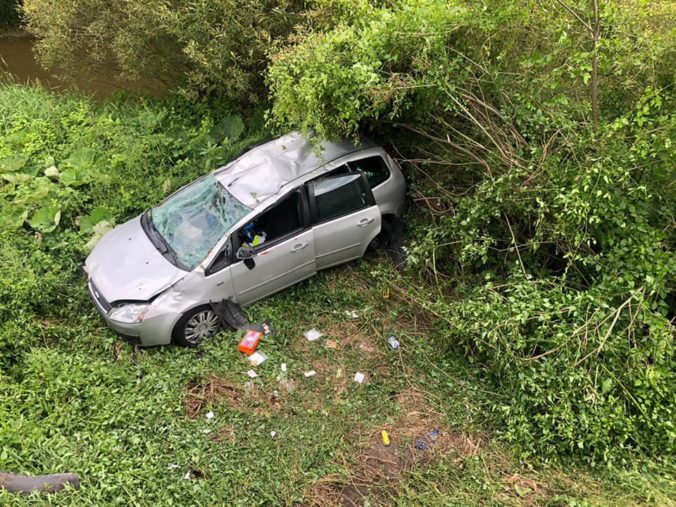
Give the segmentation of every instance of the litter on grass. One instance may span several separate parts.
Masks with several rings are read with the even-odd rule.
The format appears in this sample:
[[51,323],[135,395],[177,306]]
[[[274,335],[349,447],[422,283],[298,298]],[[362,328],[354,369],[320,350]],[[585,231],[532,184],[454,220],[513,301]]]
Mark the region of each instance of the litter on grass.
[[252,355],[255,351],[264,333],[261,331],[250,329],[245,332],[245,334],[238,346],[238,350],[248,355]]
[[247,373],[248,376],[253,379],[254,378],[258,377],[258,374],[253,370],[248,370]]
[[209,420],[213,419],[215,415],[212,411],[209,411],[206,415],[206,419]]
[[276,431],[271,431],[270,433],[272,439],[273,437],[273,440],[276,436]]
[[394,350],[398,350],[400,347],[400,343],[395,335],[392,334],[387,337],[387,343],[390,347],[390,348]]
[[305,378],[315,376],[317,372],[315,370],[312,370],[304,372],[304,376],[307,377]]
[[280,380],[280,385],[284,387],[286,389],[287,393],[293,393],[295,390],[295,384],[293,380],[289,380],[283,379],[285,380]]
[[365,378],[365,376],[364,374],[360,372],[356,372],[355,376],[354,377],[354,381],[359,384],[362,384]]
[[287,372],[287,364],[282,362],[280,367],[282,372]]
[[255,367],[260,365],[261,364],[267,359],[266,355],[260,352],[256,352],[251,355],[250,355],[248,359],[251,364]]
[[173,464],[168,464],[167,468],[170,470],[172,470],[180,468],[180,465],[171,463]]
[[384,446],[389,446],[390,444],[390,440],[388,432],[386,430],[382,430],[381,432],[381,436],[382,440]]
[[304,335],[307,339],[309,341],[315,341],[324,335],[323,334],[318,330],[314,328],[305,332]]
[[416,439],[415,444],[416,449],[423,451],[427,450],[432,447],[438,438],[440,434],[440,430],[436,427],[435,429]]

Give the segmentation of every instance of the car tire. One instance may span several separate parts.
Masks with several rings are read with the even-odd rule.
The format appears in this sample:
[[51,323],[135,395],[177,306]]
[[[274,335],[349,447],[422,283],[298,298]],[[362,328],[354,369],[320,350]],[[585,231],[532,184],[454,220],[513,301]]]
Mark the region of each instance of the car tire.
[[381,220],[381,229],[377,236],[372,240],[367,249],[372,252],[380,252],[386,250],[389,246],[391,239],[391,233],[392,225],[390,216],[383,216]]
[[206,339],[216,334],[222,327],[221,321],[212,308],[208,305],[204,305],[193,309],[183,314],[174,327],[172,334],[172,341],[174,344],[186,347],[196,347]]

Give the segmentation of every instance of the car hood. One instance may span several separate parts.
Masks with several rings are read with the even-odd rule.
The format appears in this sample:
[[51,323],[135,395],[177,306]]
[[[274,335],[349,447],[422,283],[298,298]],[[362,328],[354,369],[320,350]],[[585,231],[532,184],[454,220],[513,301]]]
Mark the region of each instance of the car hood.
[[136,300],[145,301],[174,284],[188,273],[169,262],[153,245],[142,228],[139,216],[113,229],[100,240],[85,262],[85,269],[98,290],[107,301],[112,303],[121,300]]

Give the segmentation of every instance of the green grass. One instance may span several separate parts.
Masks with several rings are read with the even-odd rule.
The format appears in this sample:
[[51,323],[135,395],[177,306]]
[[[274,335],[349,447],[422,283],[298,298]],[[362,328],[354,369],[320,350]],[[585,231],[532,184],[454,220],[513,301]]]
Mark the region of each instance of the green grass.
[[[245,392],[247,364],[233,332],[223,332],[197,350],[165,347],[133,351],[104,326],[88,298],[80,269],[91,233],[77,224],[95,208],[105,207],[119,224],[177,187],[267,135],[254,115],[239,138],[227,141],[214,135],[230,114],[193,109],[178,101],[130,102],[123,98],[99,105],[78,97],[51,96],[34,89],[0,86],[0,161],[19,153],[28,157],[20,172],[29,176],[25,183],[0,185],[1,213],[27,213],[28,220],[40,206],[60,206],[61,220],[53,232],[38,232],[26,224],[0,231],[0,259],[3,263],[0,302],[0,470],[25,474],[76,472],[82,477],[82,488],[52,496],[17,497],[0,491],[0,505],[288,505],[326,502],[360,473],[371,476],[371,505],[669,505],[676,492],[672,471],[646,461],[624,471],[579,469],[573,466],[518,463],[486,415],[486,407],[503,399],[476,378],[466,359],[442,350],[441,326],[397,290],[413,282],[409,276],[394,272],[387,259],[371,258],[330,270],[247,309],[251,321],[271,320],[276,332],[259,347],[269,358],[258,370],[253,393]],[[364,458],[384,427],[399,448],[411,450],[415,437],[437,426],[444,437],[430,453],[413,454],[408,466],[389,480],[375,480],[377,467],[364,469]],[[183,403],[191,386],[215,375],[238,392],[234,401],[226,397],[203,406],[195,418],[188,417]],[[35,189],[45,166],[50,164],[85,173],[87,182],[73,186],[51,181],[48,196]],[[277,379],[283,362],[297,389],[288,394]],[[388,350],[384,337],[393,331],[401,338],[401,352]],[[328,336],[309,344],[302,333],[315,326]],[[363,386],[351,381],[356,370],[367,374]],[[83,166],[83,149],[95,153]],[[304,378],[303,371],[317,370],[316,377]],[[360,317],[351,320],[345,313],[354,309]],[[337,349],[326,348],[326,340],[337,341]],[[209,422],[204,415],[211,409],[216,416]]]
[[[481,404],[492,394],[485,392],[459,360],[439,359],[426,323],[415,331],[410,307],[382,298],[384,280],[368,272],[378,261],[370,260],[330,271],[248,309],[250,320],[271,319],[277,332],[259,347],[269,358],[258,370],[254,394],[242,397],[235,409],[226,400],[204,407],[195,419],[186,418],[183,401],[189,382],[215,375],[244,390],[249,364],[236,349],[236,334],[225,331],[198,350],[169,347],[141,350],[134,359],[132,347],[124,345],[118,355],[119,340],[102,323],[88,301],[83,280],[76,281],[67,303],[70,320],[46,323],[34,332],[45,335],[48,345],[31,348],[24,358],[20,378],[5,377],[2,392],[2,469],[29,474],[75,471],[83,478],[82,488],[53,498],[59,505],[178,505],[251,504],[290,505],[311,499],[316,483],[331,473],[346,481],[359,462],[360,440],[383,427],[389,427],[393,440],[399,438],[396,423],[404,408],[396,400],[396,395],[414,387],[422,392],[428,410],[443,414],[439,421],[444,431],[467,433],[480,442],[478,455],[448,452],[435,457],[431,463],[418,465],[389,484],[374,484],[381,502],[408,505],[466,505],[556,501],[555,505],[613,504],[646,501],[667,505],[668,498],[651,480],[633,476],[639,487],[624,484],[610,487],[585,474],[543,469],[532,470],[511,460],[507,450],[491,432],[479,426]],[[296,390],[288,396],[277,380],[282,361],[288,363],[288,377],[296,382]],[[403,344],[400,355],[386,348],[384,333],[397,332]],[[311,344],[301,334],[314,325],[329,335]],[[2,505],[29,505],[35,501],[0,493]],[[355,371],[367,373],[367,381],[361,386],[351,381]],[[358,320],[346,319],[342,312],[358,309]],[[340,349],[325,348],[325,339],[336,339]],[[317,369],[318,375],[307,380],[301,372]],[[203,478],[183,478],[190,470],[197,470]],[[208,422],[204,414],[213,409],[215,418]],[[64,333],[73,337],[66,341],[57,341]],[[274,391],[280,392],[280,401],[274,402]],[[217,434],[233,437],[217,441]],[[366,354],[360,345],[373,348]]]

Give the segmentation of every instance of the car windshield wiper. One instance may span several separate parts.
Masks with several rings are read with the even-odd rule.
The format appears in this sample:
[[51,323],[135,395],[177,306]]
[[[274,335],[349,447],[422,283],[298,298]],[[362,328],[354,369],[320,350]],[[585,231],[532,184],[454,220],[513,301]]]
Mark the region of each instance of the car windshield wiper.
[[146,210],[143,214],[141,218],[141,223],[143,228],[151,242],[162,254],[166,253],[169,249],[169,247],[165,240],[156,228],[152,220],[150,210]]
[[176,253],[157,229],[152,220],[151,211],[149,208],[141,217],[141,225],[153,245],[157,248],[160,253],[176,266],[185,270],[189,270],[179,259]]

